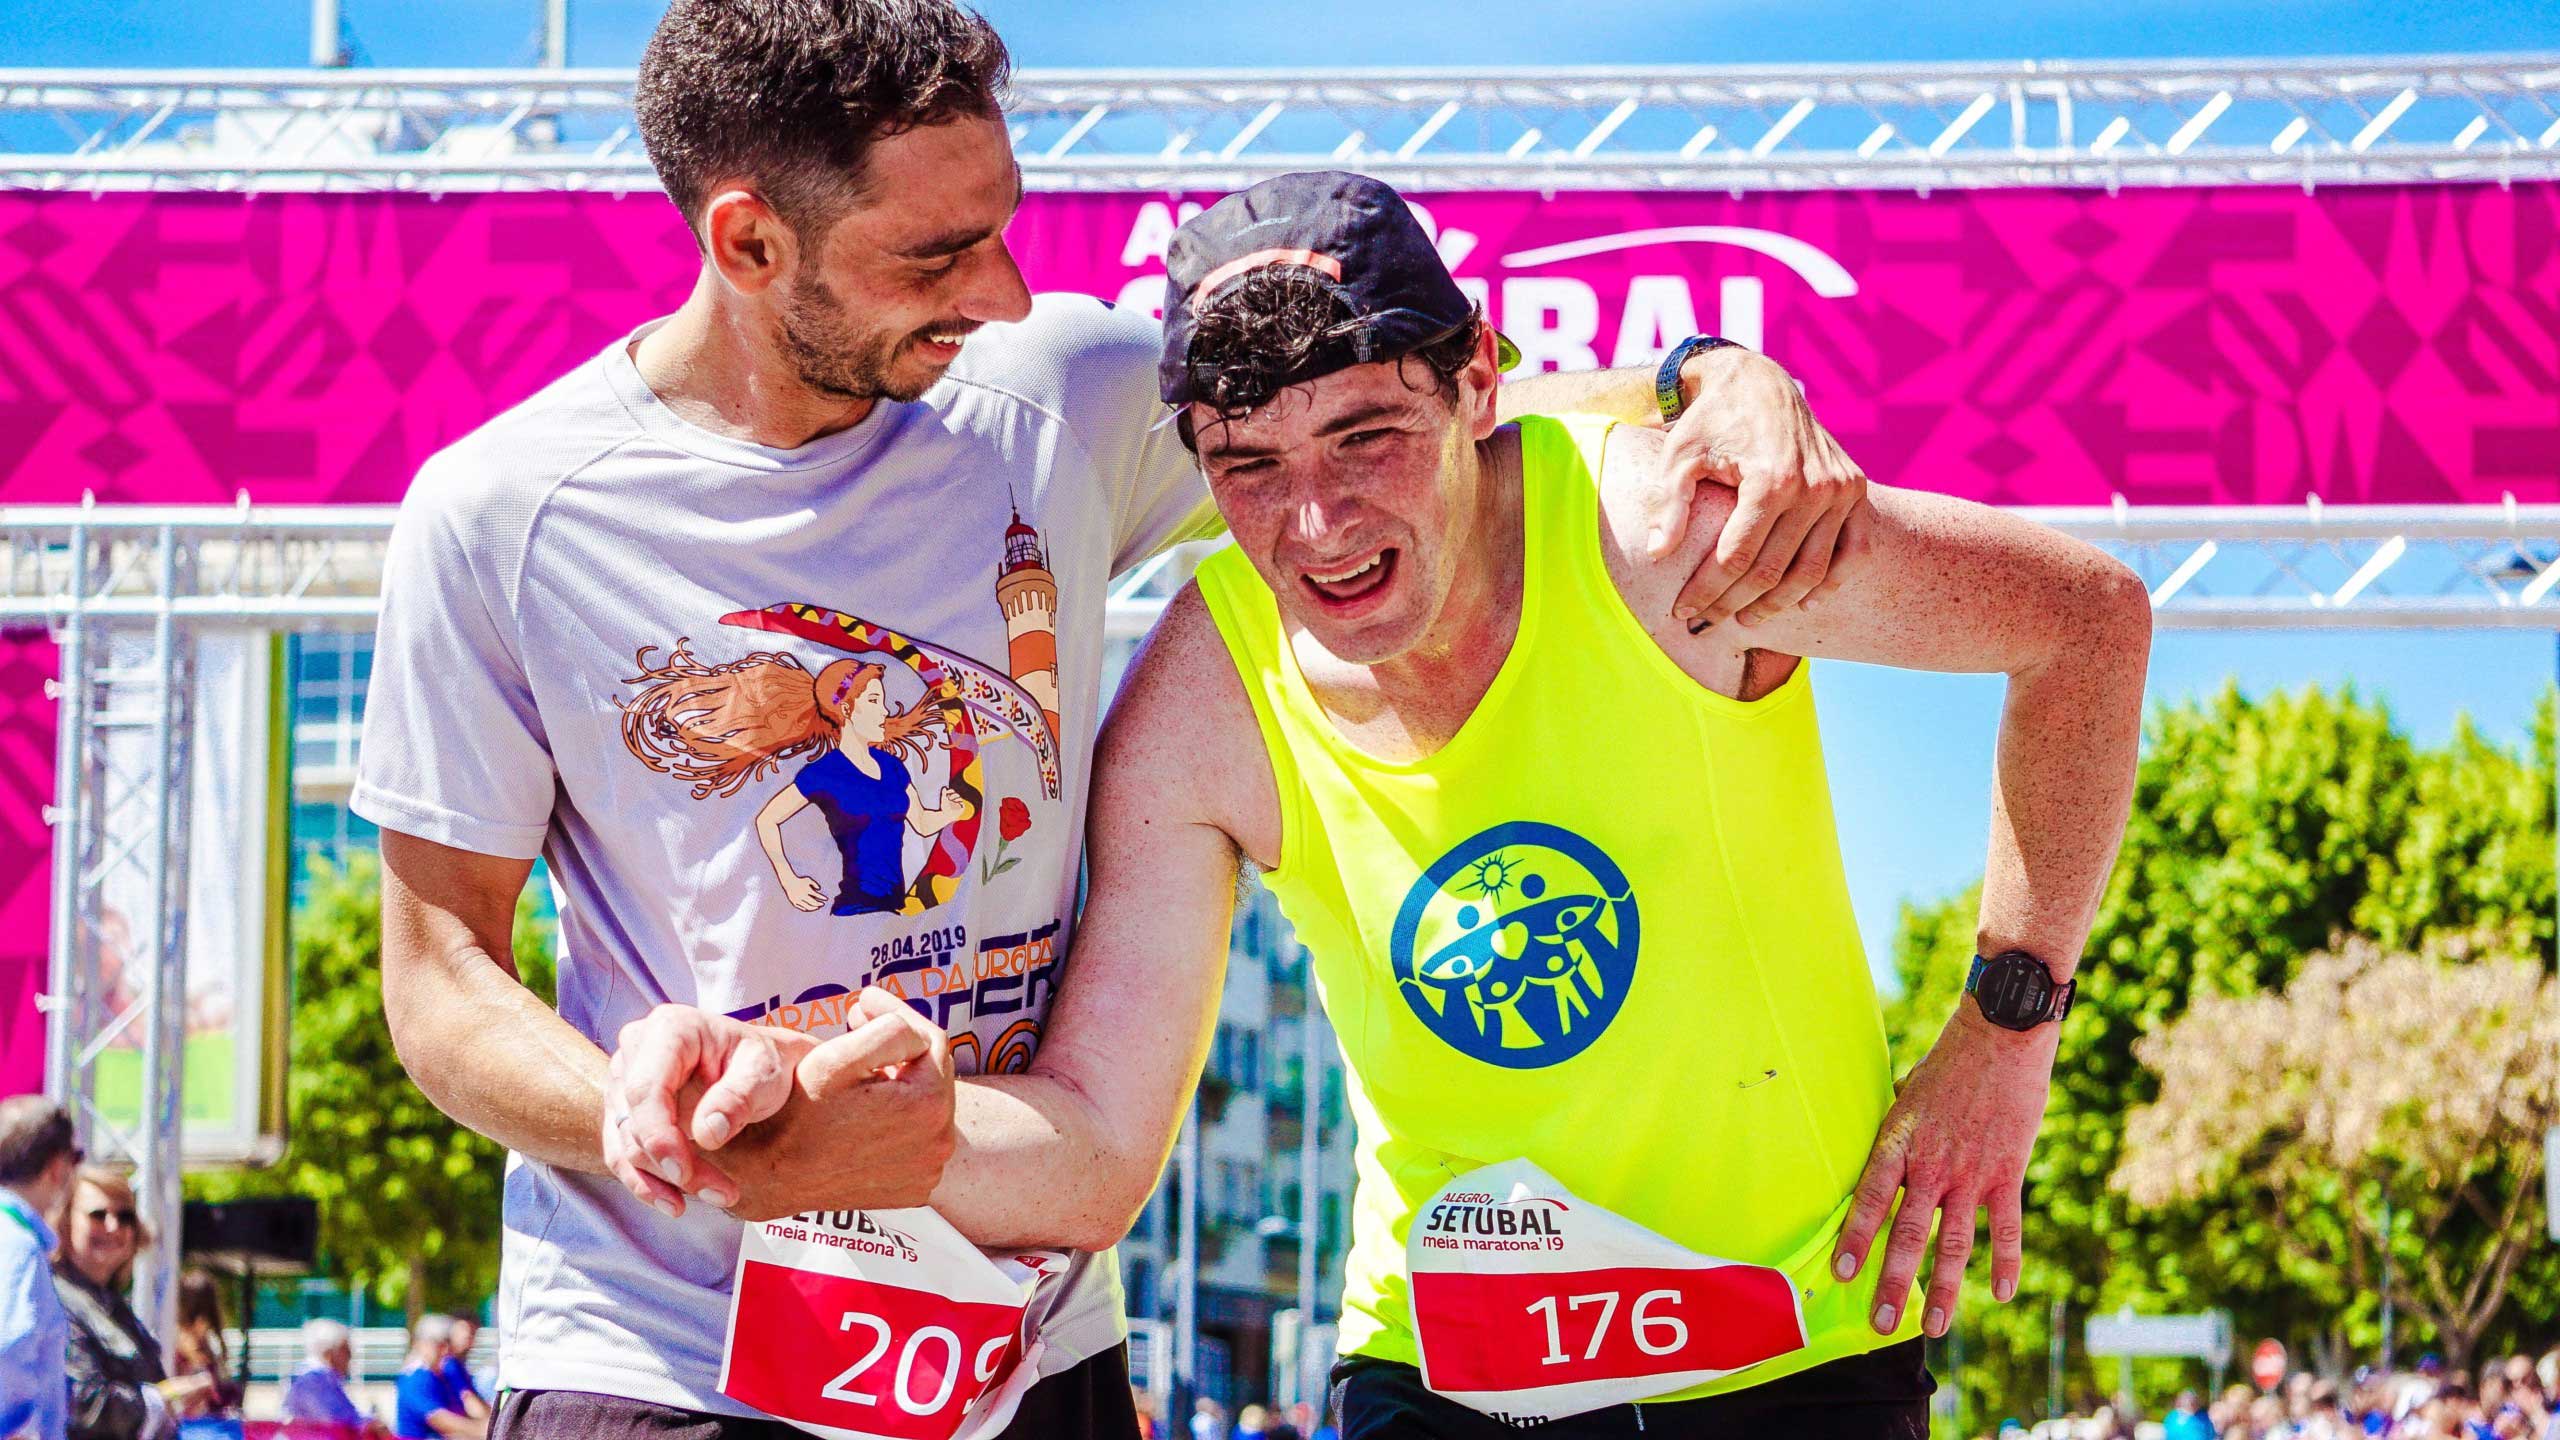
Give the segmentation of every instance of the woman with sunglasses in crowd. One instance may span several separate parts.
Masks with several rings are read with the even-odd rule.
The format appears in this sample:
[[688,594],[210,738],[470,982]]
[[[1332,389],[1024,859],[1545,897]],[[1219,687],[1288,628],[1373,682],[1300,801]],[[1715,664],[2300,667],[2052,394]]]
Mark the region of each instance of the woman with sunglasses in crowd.
[[125,1299],[135,1258],[152,1240],[140,1222],[134,1193],[122,1173],[101,1167],[83,1166],[53,1226],[62,1243],[55,1265],[56,1288],[69,1321],[68,1369],[71,1383],[68,1440],[165,1440],[176,1435],[179,1419],[204,1411],[214,1400],[212,1377],[200,1374],[171,1379],[163,1368],[161,1347]]

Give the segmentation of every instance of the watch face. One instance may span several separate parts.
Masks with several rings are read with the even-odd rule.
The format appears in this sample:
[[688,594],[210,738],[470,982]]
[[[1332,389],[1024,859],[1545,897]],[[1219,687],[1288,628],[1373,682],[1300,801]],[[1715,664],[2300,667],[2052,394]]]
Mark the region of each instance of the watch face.
[[1987,962],[1978,995],[1984,1014],[1996,1023],[2024,1029],[2040,1021],[2048,1010],[2053,983],[2041,963],[2019,952],[2008,952]]

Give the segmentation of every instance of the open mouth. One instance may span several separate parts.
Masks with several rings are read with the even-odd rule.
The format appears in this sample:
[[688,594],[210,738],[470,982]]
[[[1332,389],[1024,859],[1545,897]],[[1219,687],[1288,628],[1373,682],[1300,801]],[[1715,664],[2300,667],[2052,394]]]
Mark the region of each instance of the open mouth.
[[975,326],[962,326],[946,329],[922,331],[913,336],[912,343],[929,360],[944,362],[956,358]]
[[1398,556],[1396,549],[1387,548],[1346,569],[1324,572],[1301,570],[1301,583],[1326,610],[1338,614],[1353,610],[1383,593],[1393,576]]

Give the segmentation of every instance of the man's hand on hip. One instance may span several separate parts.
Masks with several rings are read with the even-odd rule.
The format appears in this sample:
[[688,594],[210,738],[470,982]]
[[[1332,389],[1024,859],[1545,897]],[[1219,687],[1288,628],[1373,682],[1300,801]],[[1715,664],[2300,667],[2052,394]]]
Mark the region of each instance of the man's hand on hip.
[[926,1203],[953,1148],[953,1074],[946,1037],[903,1002],[877,988],[863,991],[848,1012],[848,1033],[823,1041],[670,1004],[625,1027],[614,1055],[602,1141],[611,1170],[635,1196],[672,1216],[681,1214],[689,1194],[751,1221],[813,1209],[896,1208]]
[[1977,1210],[1988,1207],[1993,1244],[1993,1297],[2004,1303],[2016,1293],[2022,1257],[2022,1189],[2025,1170],[2045,1109],[2060,1026],[2047,1024],[2021,1034],[1989,1023],[1967,996],[1927,1056],[1913,1069],[1884,1121],[1854,1195],[1834,1260],[1834,1276],[1846,1282],[1861,1270],[1890,1210],[1894,1214],[1871,1320],[1879,1334],[1896,1329],[1935,1220],[1938,1228],[1923,1324],[1928,1334],[1943,1337],[1954,1315],[1966,1264],[1973,1248]]
[[1725,346],[1690,358],[1686,368],[1697,374],[1694,399],[1669,431],[1656,492],[1649,505],[1650,553],[1665,555],[1681,545],[1701,486],[1711,484],[1735,488],[1737,501],[1716,545],[1683,588],[1673,612],[1694,634],[1732,615],[1754,624],[1827,589],[1843,523],[1865,497],[1866,475],[1813,416],[1801,389],[1782,367],[1762,354]]

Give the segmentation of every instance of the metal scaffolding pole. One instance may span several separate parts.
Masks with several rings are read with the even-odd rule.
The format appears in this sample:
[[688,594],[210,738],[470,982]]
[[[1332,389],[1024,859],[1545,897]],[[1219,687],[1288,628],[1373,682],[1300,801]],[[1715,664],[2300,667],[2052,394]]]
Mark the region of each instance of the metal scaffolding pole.
[[[57,735],[55,799],[45,816],[53,827],[47,987],[42,1003],[46,1017],[46,1093],[61,1102],[71,1096],[72,1037],[83,1018],[75,1013],[73,997],[84,991],[77,974],[82,857],[85,747],[71,738],[87,735],[89,702],[87,620],[83,607],[72,602],[63,618],[59,633],[59,670],[55,686]],[[74,520],[68,534],[70,598],[87,594],[90,547],[86,524]],[[86,1136],[86,1118],[74,1111],[75,1126]]]
[[[156,1335],[174,1337],[174,1286],[180,1247],[189,854],[196,633],[179,602],[194,591],[203,549],[198,532],[168,523],[133,525],[84,506],[61,537],[36,544],[14,528],[7,551],[14,578],[33,578],[61,645],[55,800],[46,813],[55,828],[47,992],[47,1091],[70,1111],[83,1145],[97,1161],[130,1167],[141,1218],[162,1241],[137,1258],[132,1295],[136,1310]],[[94,608],[103,594],[129,591],[148,612],[109,620]]]
[[[161,1241],[138,1256],[132,1278],[134,1308],[157,1337],[175,1337],[175,1280],[180,1257],[183,1091],[187,989],[186,939],[192,725],[188,721],[193,635],[181,632],[173,611],[165,607],[151,630],[156,704],[151,736],[158,782],[154,799],[152,885],[153,895],[152,964],[146,1019],[149,1035],[142,1052],[141,1129],[134,1147],[136,1195],[147,1227]],[[159,533],[157,570],[163,600],[179,594],[181,559],[176,531],[165,527]]]
[[[1027,70],[1016,73],[1008,107],[1027,188],[1038,190],[1228,190],[1289,169],[1358,168],[1407,190],[1687,188],[1727,191],[2230,184],[2321,184],[2466,180],[2500,182],[2560,176],[2560,53],[2213,61],[2003,62],[1921,65],[1432,68],[1387,70]],[[632,71],[549,67],[566,31],[546,35],[546,68],[504,71],[339,69],[334,0],[315,0],[312,71],[0,69],[0,113],[36,116],[64,139],[0,158],[0,184],[52,188],[447,190],[653,188],[657,182],[631,123]],[[225,116],[239,120],[228,143],[207,143]]]

